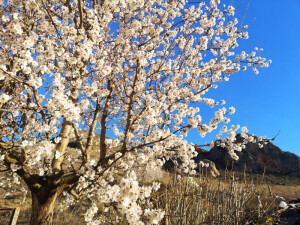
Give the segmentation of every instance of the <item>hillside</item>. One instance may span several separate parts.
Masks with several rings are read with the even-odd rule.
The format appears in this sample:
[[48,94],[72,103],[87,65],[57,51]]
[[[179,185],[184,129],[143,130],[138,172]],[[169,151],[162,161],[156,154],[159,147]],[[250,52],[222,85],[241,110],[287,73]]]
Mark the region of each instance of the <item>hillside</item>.
[[[217,169],[223,170],[227,168],[228,169],[232,169],[236,171],[244,171],[259,174],[268,174],[276,176],[287,176],[296,178],[300,178],[300,157],[295,154],[289,152],[285,152],[268,140],[260,149],[258,143],[248,143],[244,149],[240,152],[236,152],[239,157],[239,160],[233,160],[230,156],[226,148],[218,146],[213,147],[210,151],[205,150],[196,145],[196,150],[198,151],[198,155],[195,159],[195,161],[200,161],[204,159],[209,160],[215,163]],[[238,134],[237,141],[241,141],[242,138]]]

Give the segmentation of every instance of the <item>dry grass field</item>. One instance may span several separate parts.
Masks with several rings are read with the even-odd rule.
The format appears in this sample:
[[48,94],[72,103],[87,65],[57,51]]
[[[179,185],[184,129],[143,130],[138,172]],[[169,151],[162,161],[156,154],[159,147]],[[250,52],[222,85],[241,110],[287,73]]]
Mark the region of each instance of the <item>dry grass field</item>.
[[[160,224],[169,225],[178,224],[182,225],[201,224],[265,224],[267,218],[265,213],[277,206],[279,201],[283,199],[287,201],[298,198],[300,198],[300,180],[286,177],[276,177],[269,175],[246,174],[229,171],[221,171],[221,175],[217,178],[210,178],[204,175],[193,177],[179,177],[173,173],[168,173],[163,171],[159,179],[163,183],[160,191],[152,195],[151,200],[148,204],[165,210],[165,220]],[[67,224],[78,225],[85,224],[83,215],[88,206],[89,200],[67,206],[60,198],[56,205],[54,224],[67,225]],[[0,188],[2,197],[0,201],[0,207],[21,207],[20,217],[17,224],[28,224],[30,217],[30,205],[31,203],[29,191],[24,198],[24,193],[17,193],[9,195],[4,190]],[[98,214],[107,221],[102,224],[127,224],[125,218],[118,214],[112,209],[109,213]],[[11,211],[0,211],[0,225],[8,224]],[[148,182],[144,173],[141,178]]]

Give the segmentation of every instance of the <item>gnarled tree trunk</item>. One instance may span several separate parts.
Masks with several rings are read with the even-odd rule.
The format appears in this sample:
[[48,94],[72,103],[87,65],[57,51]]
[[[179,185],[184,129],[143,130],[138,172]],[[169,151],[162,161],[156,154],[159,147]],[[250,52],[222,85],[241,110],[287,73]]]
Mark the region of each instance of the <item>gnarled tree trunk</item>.
[[40,191],[37,194],[35,191],[31,191],[32,197],[32,209],[31,216],[30,225],[52,225],[53,223],[53,215],[55,202],[57,198],[60,194],[62,192],[63,188],[59,188],[51,189],[42,187]]

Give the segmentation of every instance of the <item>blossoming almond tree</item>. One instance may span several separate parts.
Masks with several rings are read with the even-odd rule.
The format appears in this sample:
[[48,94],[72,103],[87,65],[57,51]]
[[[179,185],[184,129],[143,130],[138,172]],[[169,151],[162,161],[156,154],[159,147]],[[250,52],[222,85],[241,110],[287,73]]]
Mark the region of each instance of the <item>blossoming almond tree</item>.
[[[164,159],[181,159],[181,164],[178,168],[184,172],[191,172],[195,165],[191,159],[196,155],[194,148],[182,139],[192,129],[197,129],[202,137],[221,126],[217,138],[226,133],[227,137],[222,144],[228,146],[234,158],[234,150],[240,150],[242,146],[234,143],[237,126],[227,127],[230,119],[225,116],[234,112],[234,108],[220,108],[215,100],[207,97],[206,93],[220,82],[228,80],[231,75],[250,66],[258,74],[257,67],[267,67],[269,62],[257,55],[257,49],[248,54],[243,51],[237,52],[238,40],[248,38],[247,27],[242,27],[234,17],[235,7],[221,4],[220,0],[212,0],[208,3],[183,0],[111,0],[24,0],[1,0],[0,19],[0,134],[1,170],[9,170],[15,179],[20,178],[25,182],[32,195],[32,212],[30,224],[52,224],[54,202],[63,191],[79,198],[84,193],[89,197],[103,203],[106,210],[112,206],[126,215],[129,224],[156,224],[165,216],[161,210],[142,207],[143,200],[150,196],[151,191],[160,188],[156,182],[151,186],[140,186],[133,170],[134,165],[162,164]],[[199,111],[199,102],[215,108],[215,117],[207,124],[202,123]],[[101,218],[93,217],[98,209],[94,204],[86,214],[86,223],[101,222]],[[77,138],[78,151],[71,151],[68,147],[72,134]],[[116,139],[108,139],[109,132],[114,132]],[[123,179],[115,179],[115,175],[122,173]],[[99,149],[92,148],[98,141]],[[108,154],[110,148],[117,149]],[[87,132],[86,136],[82,135],[82,130]]]

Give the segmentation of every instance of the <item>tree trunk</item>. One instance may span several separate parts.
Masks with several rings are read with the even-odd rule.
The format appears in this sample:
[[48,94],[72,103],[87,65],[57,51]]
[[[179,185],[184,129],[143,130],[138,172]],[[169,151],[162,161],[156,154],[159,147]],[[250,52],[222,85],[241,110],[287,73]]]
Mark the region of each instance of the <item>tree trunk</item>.
[[60,190],[55,189],[50,191],[46,189],[42,190],[37,193],[31,192],[32,196],[32,211],[31,216],[30,225],[52,225],[53,223],[53,215],[55,202],[58,196],[61,192]]

